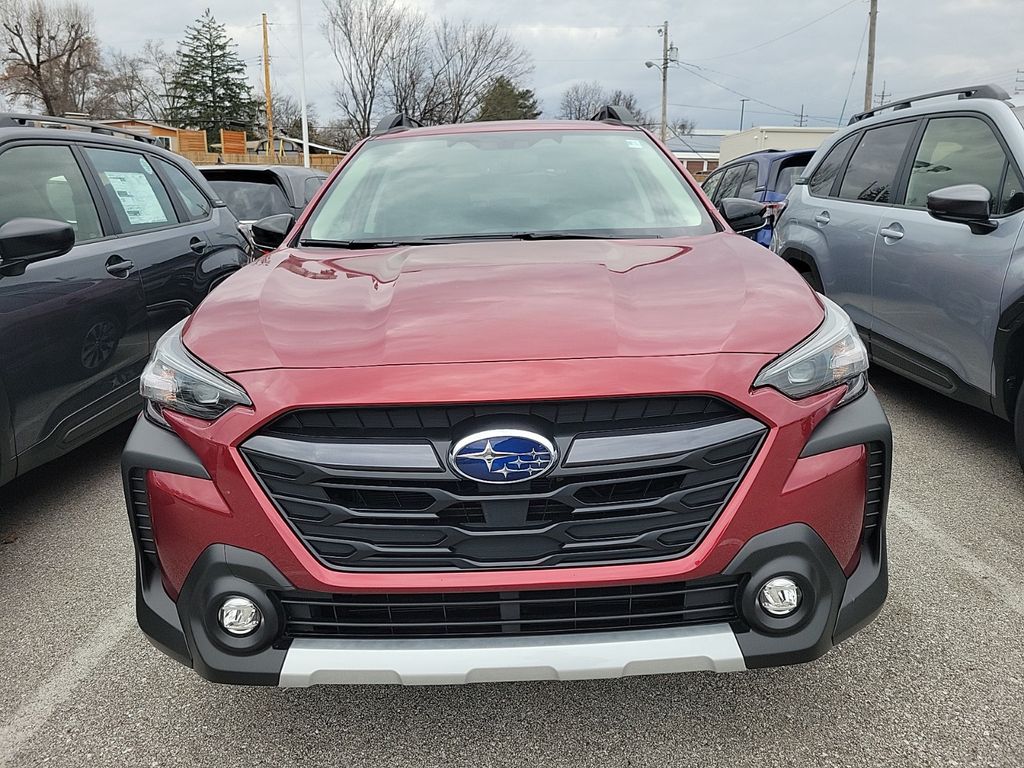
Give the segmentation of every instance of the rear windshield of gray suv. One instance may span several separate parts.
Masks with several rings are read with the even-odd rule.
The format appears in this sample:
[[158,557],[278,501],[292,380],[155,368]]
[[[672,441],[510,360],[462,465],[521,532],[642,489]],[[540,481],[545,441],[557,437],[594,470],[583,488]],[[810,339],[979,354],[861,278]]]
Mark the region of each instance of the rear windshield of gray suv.
[[370,142],[358,151],[321,200],[302,236],[306,241],[346,241],[366,238],[405,241],[417,239],[512,233],[572,232],[607,237],[663,237],[712,233],[717,228],[680,171],[645,134],[633,131],[589,130],[527,130],[389,138]]

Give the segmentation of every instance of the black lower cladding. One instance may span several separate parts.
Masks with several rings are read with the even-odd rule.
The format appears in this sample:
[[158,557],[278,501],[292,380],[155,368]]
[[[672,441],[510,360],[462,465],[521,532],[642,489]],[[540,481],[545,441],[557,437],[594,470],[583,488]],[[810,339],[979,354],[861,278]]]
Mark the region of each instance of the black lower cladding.
[[[757,429],[756,433],[727,437],[683,454],[603,466],[559,468],[542,478],[498,486],[461,479],[448,469],[429,472],[353,472],[242,447],[244,455],[273,502],[308,548],[327,566],[347,570],[456,570],[566,566],[648,561],[683,556],[699,543],[741,480],[767,430]],[[303,411],[289,414],[261,431],[261,435],[299,441],[429,442],[440,457],[455,440],[478,429],[527,428],[549,436],[564,448],[581,436],[607,436],[702,428],[750,419],[749,415],[714,397],[687,396],[600,401],[416,408],[362,408]]]
[[287,592],[276,594],[285,614],[285,637],[345,638],[454,637],[562,634],[660,628],[735,621],[740,617],[736,606],[739,579],[718,578],[692,582],[552,590],[475,593],[329,595],[321,593]]

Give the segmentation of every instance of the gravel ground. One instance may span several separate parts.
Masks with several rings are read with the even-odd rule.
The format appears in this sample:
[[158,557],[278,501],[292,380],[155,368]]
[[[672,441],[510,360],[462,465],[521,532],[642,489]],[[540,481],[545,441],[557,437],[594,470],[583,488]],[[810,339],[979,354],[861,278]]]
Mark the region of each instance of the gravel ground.
[[150,647],[134,626],[132,556],[116,460],[128,430],[122,429],[0,491],[0,766],[307,766],[319,764],[401,766],[602,766],[699,764],[703,766],[1021,766],[1024,749],[1024,595],[1022,479],[1007,424],[884,373],[873,378],[894,427],[897,450],[889,525],[891,596],[879,620],[813,665],[720,676],[702,674],[569,683],[530,683],[436,688],[348,687],[289,690],[234,688],[207,683]]

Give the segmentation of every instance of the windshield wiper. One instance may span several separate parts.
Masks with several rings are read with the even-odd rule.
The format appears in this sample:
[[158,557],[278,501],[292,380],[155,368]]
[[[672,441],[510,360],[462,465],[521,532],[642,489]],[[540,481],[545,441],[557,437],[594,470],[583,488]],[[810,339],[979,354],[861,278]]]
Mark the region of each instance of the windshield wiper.
[[[523,240],[531,241],[554,240],[582,240],[595,239],[599,240],[618,239],[624,239],[604,234],[569,230],[563,231],[529,231],[438,236],[424,238],[425,242],[457,243],[461,242],[482,241]],[[659,234],[651,237],[661,237]]]
[[357,250],[361,249],[390,248],[406,245],[422,244],[423,241],[405,241],[362,239],[340,240],[306,238],[299,241],[300,246],[346,249]]

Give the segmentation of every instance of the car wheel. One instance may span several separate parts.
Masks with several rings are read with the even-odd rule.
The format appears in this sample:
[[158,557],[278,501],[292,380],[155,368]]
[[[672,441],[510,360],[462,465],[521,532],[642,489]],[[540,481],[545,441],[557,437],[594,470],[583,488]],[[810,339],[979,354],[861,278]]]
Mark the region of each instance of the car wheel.
[[116,318],[110,315],[101,315],[90,320],[82,336],[79,351],[78,368],[83,375],[91,375],[103,369],[113,356],[119,344],[121,335],[120,326]]
[[1014,415],[1014,426],[1015,446],[1019,461],[1024,470],[1024,386],[1022,386],[1017,394]]
[[820,280],[816,275],[811,268],[804,264],[800,263],[794,263],[793,266],[812,289],[819,293],[823,293],[823,287]]

